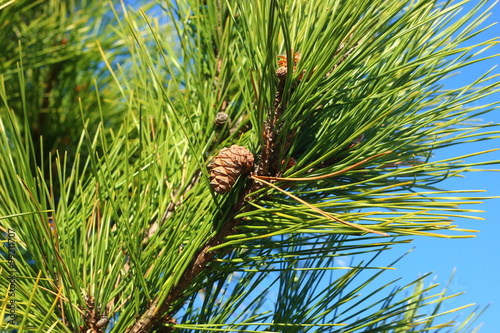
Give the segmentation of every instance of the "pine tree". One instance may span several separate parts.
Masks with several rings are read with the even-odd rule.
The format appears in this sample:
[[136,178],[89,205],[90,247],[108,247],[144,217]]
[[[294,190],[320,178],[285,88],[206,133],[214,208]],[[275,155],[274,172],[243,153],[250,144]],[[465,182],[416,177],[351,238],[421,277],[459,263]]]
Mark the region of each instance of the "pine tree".
[[[2,299],[1,329],[14,332],[195,332],[435,332],[448,327],[454,332],[471,331],[477,311],[457,320],[442,309],[449,295],[422,277],[404,286],[384,279],[384,273],[396,263],[377,264],[376,258],[415,237],[458,238],[471,236],[452,222],[455,217],[469,214],[461,205],[486,199],[463,191],[451,191],[438,187],[441,181],[498,161],[470,162],[468,158],[484,152],[440,160],[441,148],[499,137],[495,125],[470,122],[498,105],[470,105],[499,90],[498,78],[487,73],[457,89],[444,89],[442,81],[467,65],[486,59],[481,53],[497,44],[496,39],[465,47],[468,40],[481,32],[489,10],[487,1],[480,1],[470,12],[458,14],[462,3],[415,0],[289,1],[185,0],[125,4],[92,0],[2,1],[0,5],[0,210],[4,260],[0,262]],[[341,268],[338,259],[352,255],[355,261]]]

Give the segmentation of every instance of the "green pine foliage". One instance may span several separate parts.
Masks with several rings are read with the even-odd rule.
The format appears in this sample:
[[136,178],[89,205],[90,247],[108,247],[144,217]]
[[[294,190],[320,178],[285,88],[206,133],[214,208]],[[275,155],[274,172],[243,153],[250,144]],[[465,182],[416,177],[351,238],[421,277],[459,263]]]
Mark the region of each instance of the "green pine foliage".
[[[439,159],[440,148],[500,137],[496,124],[482,124],[473,120],[499,106],[481,104],[482,99],[500,90],[498,78],[486,72],[457,89],[446,89],[441,81],[468,65],[486,59],[481,53],[499,43],[492,39],[469,47],[469,40],[488,28],[483,25],[491,8],[488,1],[479,1],[471,12],[459,12],[463,3],[426,0],[286,1],[189,0],[146,2],[140,5],[90,0],[0,1],[0,207],[3,259],[0,263],[0,328],[7,331],[30,332],[323,332],[472,332],[479,308],[457,319],[453,313],[467,307],[443,310],[451,295],[423,277],[405,285],[383,278],[396,262],[379,265],[378,257],[417,236],[448,238],[472,237],[473,230],[463,230],[452,221],[459,216],[472,218],[475,211],[461,206],[486,200],[473,191],[449,191],[438,186],[440,181],[498,163],[494,161],[470,162],[469,158],[486,152]],[[234,145],[246,147],[256,158],[253,172],[241,175],[228,194],[218,194],[211,190],[209,164],[222,148]],[[355,259],[347,265],[338,264],[349,255]],[[214,124],[222,111],[229,119]]]

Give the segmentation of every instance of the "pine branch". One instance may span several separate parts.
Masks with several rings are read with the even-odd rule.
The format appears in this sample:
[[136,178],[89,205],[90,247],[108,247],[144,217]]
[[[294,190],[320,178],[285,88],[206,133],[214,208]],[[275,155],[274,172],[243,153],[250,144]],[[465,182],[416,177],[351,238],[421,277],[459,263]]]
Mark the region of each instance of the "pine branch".
[[[409,297],[401,295],[406,286],[375,299],[389,283],[366,296],[357,296],[390,266],[361,264],[335,265],[338,257],[371,255],[409,240],[408,235],[453,238],[470,237],[471,231],[458,228],[452,220],[478,212],[460,207],[484,200],[474,191],[444,191],[434,185],[446,179],[499,161],[471,162],[467,160],[487,151],[435,161],[439,148],[500,137],[493,124],[471,123],[474,118],[497,108],[497,104],[467,107],[499,89],[497,76],[484,75],[466,86],[445,91],[438,87],[442,79],[463,67],[478,62],[476,48],[487,49],[498,43],[494,40],[463,47],[485,17],[475,9],[457,21],[451,20],[460,6],[423,0],[410,3],[376,0],[345,6],[336,1],[316,2],[278,1],[182,1],[162,3],[161,9],[150,5],[139,11],[110,2],[108,10],[94,0],[72,9],[63,0],[33,3],[21,0],[12,11],[0,11],[6,33],[0,37],[2,60],[0,78],[0,145],[0,209],[3,231],[16,230],[18,277],[19,321],[6,329],[105,332],[169,332],[175,329],[254,331],[270,330],[371,331],[416,329],[426,331],[441,325],[433,322],[439,311],[425,318],[418,310],[428,290],[419,285]],[[223,147],[237,146],[256,154],[249,178],[237,164],[247,153],[220,156]],[[268,312],[260,309],[269,290],[277,293],[275,308]],[[215,169],[208,161],[214,155],[226,183],[218,187]],[[354,283],[354,278],[365,270],[376,270],[374,276]],[[54,123],[39,117],[48,105],[53,111]],[[1,275],[0,290],[8,290],[10,281]],[[331,271],[330,281],[323,290],[318,283]],[[250,284],[265,290],[248,293]],[[68,44],[53,46],[63,35]],[[0,261],[0,270],[7,271],[10,264]],[[198,310],[199,296],[208,295]],[[41,119],[40,132],[32,131]]]
[[[152,302],[146,311],[127,332],[138,333],[159,327],[165,323],[171,321],[173,315],[179,308],[171,308],[174,303],[185,297],[184,293],[187,288],[208,266],[215,258],[224,255],[228,250],[224,248],[213,251],[211,249],[224,243],[227,237],[236,233],[236,228],[241,220],[232,217],[200,250],[192,260],[180,278],[178,284],[170,290],[164,301],[160,304],[158,299]],[[247,187],[242,193],[247,193],[237,200],[229,216],[234,216],[238,213],[245,213],[253,206],[245,206],[245,201],[258,199],[250,193],[256,193],[265,186],[274,186],[263,179],[273,178],[277,180],[282,178],[276,177],[281,167],[278,163],[280,151],[277,147],[277,139],[279,135],[279,121],[287,104],[283,97],[287,73],[287,61],[282,59],[277,65],[281,65],[277,72],[278,79],[273,113],[269,113],[264,125],[265,130],[263,134],[264,144],[258,164],[255,168],[256,175],[249,178],[254,182],[247,182]],[[389,236],[386,234],[346,222],[320,210],[319,211],[335,221],[360,230]],[[336,173],[337,174],[353,169],[371,160],[387,153],[383,153],[372,157]],[[345,60],[355,47],[352,47],[327,75],[331,73],[341,62]],[[302,203],[314,209],[317,209],[291,194],[287,194]],[[294,59],[292,68],[295,69],[298,59],[297,53]],[[216,73],[217,78],[221,70],[218,66]],[[293,136],[287,136],[288,142],[293,140]],[[338,52],[344,47],[343,43]],[[290,147],[287,143],[286,151]]]

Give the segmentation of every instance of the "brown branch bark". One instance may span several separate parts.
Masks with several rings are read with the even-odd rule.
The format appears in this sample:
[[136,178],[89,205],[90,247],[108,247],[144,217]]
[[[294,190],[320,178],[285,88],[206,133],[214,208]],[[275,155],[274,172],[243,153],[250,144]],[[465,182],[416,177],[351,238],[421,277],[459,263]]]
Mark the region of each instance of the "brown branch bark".
[[[171,289],[167,297],[163,303],[159,305],[159,300],[155,299],[150,305],[146,311],[136,323],[125,332],[130,333],[140,333],[149,332],[154,329],[159,327],[162,323],[172,322],[173,318],[170,316],[178,310],[178,308],[172,308],[173,303],[177,300],[184,297],[184,292],[187,288],[202,271],[206,269],[207,265],[212,262],[217,255],[223,254],[228,250],[208,251],[213,247],[222,244],[227,236],[235,233],[240,220],[233,218],[222,226],[218,233],[206,242],[191,261],[186,271],[184,271],[177,285]],[[243,207],[244,199],[242,195],[238,203],[232,210],[231,217]]]

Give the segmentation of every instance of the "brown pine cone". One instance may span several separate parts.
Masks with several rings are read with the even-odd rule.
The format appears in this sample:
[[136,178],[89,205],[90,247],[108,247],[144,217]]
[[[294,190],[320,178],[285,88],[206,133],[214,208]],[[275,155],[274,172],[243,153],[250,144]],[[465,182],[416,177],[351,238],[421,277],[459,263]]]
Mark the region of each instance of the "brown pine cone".
[[240,174],[247,173],[253,168],[254,158],[250,151],[244,147],[235,145],[230,146],[232,147],[222,149],[219,153],[208,166],[208,169],[210,173],[210,185],[215,192],[221,194],[227,193],[232,187]]

